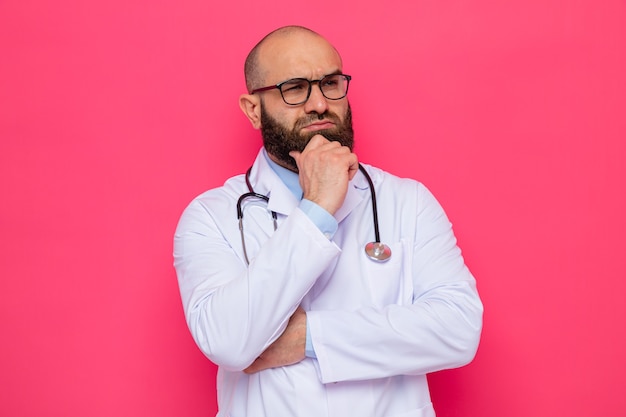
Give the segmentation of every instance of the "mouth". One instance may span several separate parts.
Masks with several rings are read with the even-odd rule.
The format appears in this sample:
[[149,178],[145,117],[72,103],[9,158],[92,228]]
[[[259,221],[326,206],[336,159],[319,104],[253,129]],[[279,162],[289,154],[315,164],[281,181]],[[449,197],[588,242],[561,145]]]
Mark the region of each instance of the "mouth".
[[311,132],[322,130],[331,129],[335,127],[336,125],[332,121],[326,120],[322,120],[320,121],[316,121],[304,127],[302,130],[306,131]]

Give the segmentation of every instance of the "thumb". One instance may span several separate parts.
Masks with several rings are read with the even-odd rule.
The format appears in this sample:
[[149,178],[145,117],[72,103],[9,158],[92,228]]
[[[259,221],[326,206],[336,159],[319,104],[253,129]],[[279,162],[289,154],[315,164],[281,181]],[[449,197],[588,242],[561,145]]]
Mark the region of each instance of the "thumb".
[[289,152],[289,156],[291,156],[296,162],[296,164],[298,164],[298,160],[302,152],[295,150]]
[[357,159],[356,161],[351,164],[348,169],[349,180],[352,180],[356,174],[359,170],[359,164]]

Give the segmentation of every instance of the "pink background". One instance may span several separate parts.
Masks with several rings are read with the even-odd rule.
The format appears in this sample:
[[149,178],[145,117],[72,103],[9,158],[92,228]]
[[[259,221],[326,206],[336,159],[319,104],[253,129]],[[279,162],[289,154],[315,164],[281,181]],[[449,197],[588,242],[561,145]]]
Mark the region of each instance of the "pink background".
[[626,2],[615,0],[438,1],[392,0],[377,4],[354,1],[293,2],[153,0],[1,0],[0,5],[0,351],[0,416],[207,416],[215,413],[214,366],[199,352],[186,329],[172,262],[172,236],[181,211],[195,195],[248,168],[261,142],[236,105],[244,88],[242,65],[248,50],[268,31],[284,24],[305,24],[327,36],[343,54],[346,72],[354,77],[350,92],[359,158],[397,174],[417,178],[431,188],[449,214],[486,306],[484,333],[476,360],[467,367],[431,375],[433,400],[440,416],[520,417],[537,416],[623,416],[626,411],[626,254]]

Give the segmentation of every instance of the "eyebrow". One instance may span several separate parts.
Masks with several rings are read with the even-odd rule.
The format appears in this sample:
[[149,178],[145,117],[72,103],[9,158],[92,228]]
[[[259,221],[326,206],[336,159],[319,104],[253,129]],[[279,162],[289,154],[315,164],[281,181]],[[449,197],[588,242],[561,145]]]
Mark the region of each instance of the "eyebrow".
[[[324,78],[331,75],[338,75],[343,74],[342,70],[339,70],[339,69],[329,73],[328,73],[322,76],[320,79],[323,79]],[[318,81],[319,79],[317,80],[311,80],[305,77],[292,77],[280,82],[283,82],[296,79],[305,79],[311,81]]]

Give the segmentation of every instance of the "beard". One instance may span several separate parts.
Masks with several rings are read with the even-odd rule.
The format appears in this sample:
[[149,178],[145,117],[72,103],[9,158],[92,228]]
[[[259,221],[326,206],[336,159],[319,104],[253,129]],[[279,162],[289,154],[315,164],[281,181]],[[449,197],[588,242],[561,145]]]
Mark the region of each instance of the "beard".
[[[320,134],[330,141],[336,141],[352,150],[353,148],[353,134],[351,110],[349,105],[342,122],[337,114],[327,111],[323,114],[311,113],[297,120],[294,126],[291,130],[281,125],[278,121],[264,111],[263,105],[261,108],[261,132],[265,149],[282,166],[294,172],[299,172],[295,161],[288,153],[292,151],[303,151],[313,136]],[[335,127],[331,129],[327,129],[301,134],[299,130],[318,120],[328,120],[334,123]]]

